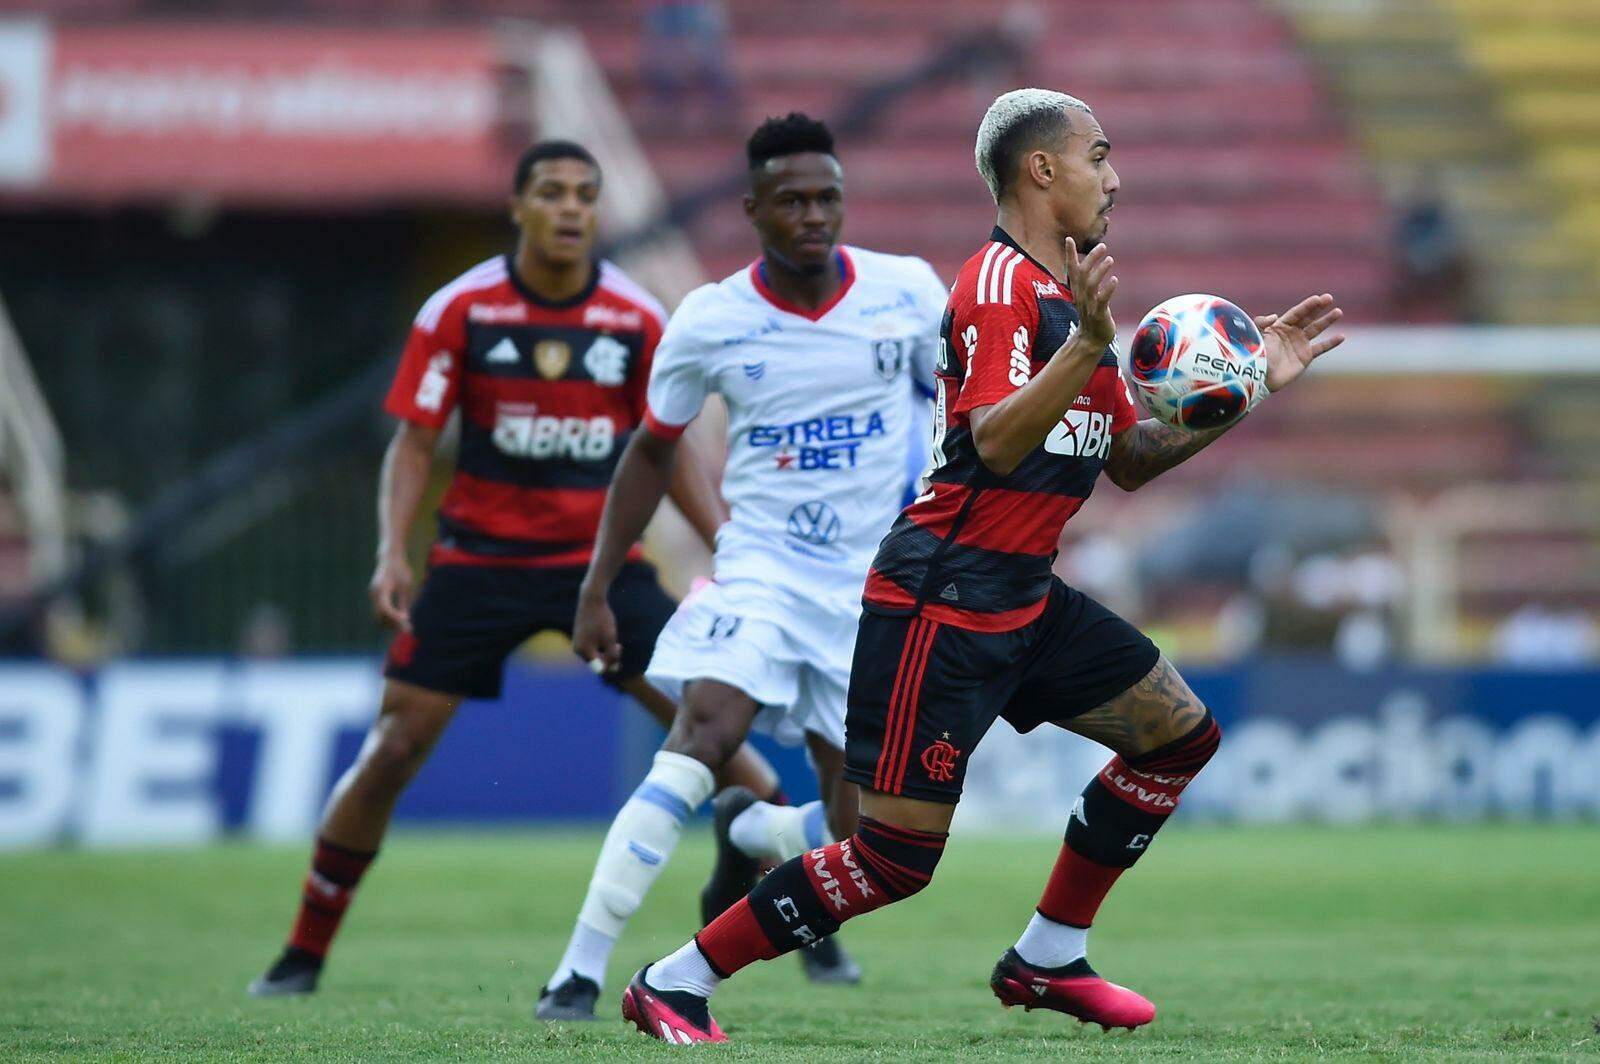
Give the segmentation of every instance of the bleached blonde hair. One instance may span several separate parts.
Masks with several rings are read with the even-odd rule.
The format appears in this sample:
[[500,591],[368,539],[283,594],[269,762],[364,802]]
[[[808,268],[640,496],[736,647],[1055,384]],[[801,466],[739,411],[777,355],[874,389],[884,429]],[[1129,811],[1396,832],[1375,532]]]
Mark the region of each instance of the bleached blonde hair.
[[1015,164],[1014,153],[1026,133],[1044,133],[1059,120],[1064,123],[1067,109],[1093,114],[1091,110],[1081,99],[1061,92],[1039,88],[1021,88],[1004,93],[995,99],[986,112],[978,129],[975,145],[975,161],[979,171],[997,204],[1012,174],[1008,172]]

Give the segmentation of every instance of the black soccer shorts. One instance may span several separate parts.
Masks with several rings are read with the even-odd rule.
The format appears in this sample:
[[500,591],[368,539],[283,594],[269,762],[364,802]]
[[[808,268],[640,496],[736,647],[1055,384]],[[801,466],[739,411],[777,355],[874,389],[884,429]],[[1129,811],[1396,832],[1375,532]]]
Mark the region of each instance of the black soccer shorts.
[[[542,568],[503,566],[443,565],[430,569],[411,611],[412,631],[395,636],[386,659],[384,676],[440,692],[474,698],[495,698],[501,693],[504,663],[509,654],[534,634],[552,629],[571,636],[584,567]],[[660,587],[653,566],[632,561],[622,567],[607,596],[616,617],[622,652],[621,669],[602,678],[613,687],[644,673],[659,634],[677,605]]]
[[866,611],[860,620],[848,694],[845,777],[863,787],[885,793],[953,804],[959,800],[968,758],[997,717],[1005,719],[1021,733],[1047,722],[1062,722],[1097,707],[1132,687],[1155,667],[1160,651],[1143,633],[1099,603],[1055,579],[1041,616],[1021,628],[1001,633],[976,632],[914,616],[890,616]]

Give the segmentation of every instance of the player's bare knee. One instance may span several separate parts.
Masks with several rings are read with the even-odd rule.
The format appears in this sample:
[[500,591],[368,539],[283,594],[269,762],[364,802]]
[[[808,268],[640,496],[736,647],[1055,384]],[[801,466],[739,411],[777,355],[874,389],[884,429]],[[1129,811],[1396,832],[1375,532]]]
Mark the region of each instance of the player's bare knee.
[[724,767],[743,743],[744,735],[718,721],[709,719],[697,719],[681,712],[661,749],[694,758],[715,773]]
[[397,790],[410,780],[420,768],[427,755],[429,745],[404,729],[388,728],[381,732],[370,745],[363,760],[362,782],[379,790]]
[[1197,721],[1192,714],[1187,715],[1177,735],[1153,749],[1124,759],[1129,766],[1143,772],[1192,778],[1211,760],[1220,745],[1222,730],[1208,709],[1196,701],[1193,707],[1200,714]]
[[385,714],[370,734],[361,756],[361,783],[381,792],[397,792],[414,776],[426,759],[437,733],[430,723],[428,715],[402,711]]
[[723,685],[697,682],[688,687],[663,749],[695,758],[714,772],[721,770],[732,758],[747,736],[749,715],[748,698],[734,689]]

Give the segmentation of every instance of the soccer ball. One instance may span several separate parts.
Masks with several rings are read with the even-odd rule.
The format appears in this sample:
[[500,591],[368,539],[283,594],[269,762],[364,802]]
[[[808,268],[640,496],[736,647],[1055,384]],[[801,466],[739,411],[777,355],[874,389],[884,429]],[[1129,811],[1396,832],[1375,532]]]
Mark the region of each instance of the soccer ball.
[[1138,325],[1129,354],[1129,375],[1133,393],[1147,412],[1169,425],[1195,430],[1215,429],[1231,425],[1244,415],[1265,392],[1267,367],[1261,334],[1251,318],[1231,302],[1210,294],[1186,294],[1168,299],[1151,310]]

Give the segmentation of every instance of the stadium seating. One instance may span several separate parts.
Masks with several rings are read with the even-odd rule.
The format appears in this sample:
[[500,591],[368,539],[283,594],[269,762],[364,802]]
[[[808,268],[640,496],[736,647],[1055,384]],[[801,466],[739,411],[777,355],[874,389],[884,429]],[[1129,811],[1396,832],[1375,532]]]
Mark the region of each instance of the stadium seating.
[[[1419,163],[1503,158],[1506,145],[1456,44],[1417,3],[1371,0],[1369,21],[1313,3],[1325,18],[1286,21],[1280,7],[1255,0],[1144,0],[1112,5],[1066,0],[1051,4],[1023,71],[919,91],[868,136],[843,144],[850,200],[846,235],[853,243],[925,255],[948,278],[987,227],[993,211],[970,159],[973,130],[992,94],[1018,82],[1058,87],[1089,100],[1108,129],[1125,187],[1111,232],[1125,282],[1115,309],[1124,323],[1175,291],[1214,290],[1253,308],[1281,306],[1306,293],[1330,288],[1358,321],[1394,315],[1394,221],[1376,182],[1374,160],[1402,182]],[[1559,481],[1600,453],[1592,418],[1580,415],[1596,391],[1580,383],[1561,394],[1530,380],[1327,379],[1269,404],[1209,459],[1182,468],[1155,493],[1100,492],[1073,535],[1167,527],[1239,485],[1284,485],[1373,500],[1382,515],[1444,497],[1464,484]],[[743,123],[796,107],[829,117],[853,89],[898,72],[972,24],[975,7],[953,0],[898,0],[852,5],[823,0],[806,8],[826,30],[809,29],[786,7],[732,2],[732,59]],[[1567,589],[1550,600],[1600,605],[1600,587],[1591,576],[1595,544],[1554,525],[1541,531],[1488,528],[1462,541],[1463,609],[1491,617],[1531,594]],[[599,0],[578,17],[670,190],[691,190],[738,160],[741,127],[718,132],[666,128],[655,123],[641,72],[646,47],[620,0]],[[1571,260],[1560,241],[1519,241],[1515,276],[1482,312],[1492,319],[1547,322],[1572,305]],[[1521,170],[1477,169],[1452,190],[1471,219],[1473,247],[1504,257],[1508,233],[1538,232]],[[1600,117],[1568,105],[1559,80],[1586,77],[1584,45],[1540,52],[1507,44],[1505,62],[1551,71],[1550,96],[1525,103],[1532,120],[1581,131]],[[711,275],[722,275],[754,257],[747,221],[732,201],[709,210],[691,233]],[[1546,166],[1600,189],[1595,142],[1572,138]],[[1199,578],[1182,598],[1208,629],[1217,606]],[[1377,116],[1346,136],[1340,103],[1349,92]],[[1345,52],[1306,51],[1306,30],[1316,42],[1341,41]],[[1493,568],[1508,551],[1530,556],[1518,567]],[[1555,11],[1561,0],[1531,0],[1526,11]],[[571,21],[570,4],[548,13]]]
[[1590,0],[1538,0],[1532,3],[1505,4],[1483,0],[1447,0],[1459,17],[1467,52],[1504,93],[1503,110],[1510,125],[1535,149],[1541,173],[1563,196],[1562,214],[1587,249],[1592,278],[1600,278],[1600,57],[1600,9]]
[[[981,113],[996,91],[1018,83],[1059,87],[1091,102],[1116,146],[1113,159],[1125,183],[1112,233],[1124,280],[1116,311],[1130,320],[1175,291],[1202,288],[1225,294],[1251,309],[1276,309],[1308,292],[1333,289],[1357,318],[1381,317],[1391,276],[1390,221],[1358,153],[1344,138],[1308,63],[1278,15],[1257,0],[1146,0],[1117,6],[1073,0],[1041,7],[1024,69],[974,83],[936,87],[903,101],[872,135],[843,145],[850,199],[846,238],[863,245],[924,255],[948,278],[986,233],[993,209],[971,162],[972,137]],[[797,108],[832,116],[852,90],[900,72],[972,26],[977,8],[957,0],[812,5],[810,29],[785,6],[733,3],[730,65],[740,87],[738,129],[665,128],[642,75],[649,41],[637,32],[637,6],[603,1],[583,6],[543,3],[534,12],[579,22],[629,110],[668,189],[686,192],[737,160],[743,127],[765,115]],[[736,203],[710,211],[691,233],[710,274],[725,274],[753,258],[750,234]],[[1152,38],[1152,24],[1170,31]]]
[[1600,82],[1600,9],[1588,0],[1452,0],[1430,5],[1411,0],[1366,0],[1360,5],[1328,4],[1319,0],[1282,0],[1375,169],[1403,201],[1425,176],[1444,194],[1477,262],[1494,264],[1492,284],[1480,277],[1472,292],[1475,319],[1522,324],[1592,322],[1600,265],[1600,117],[1592,94]]

